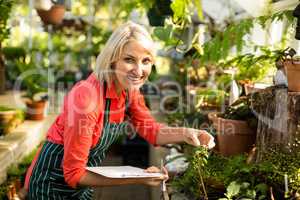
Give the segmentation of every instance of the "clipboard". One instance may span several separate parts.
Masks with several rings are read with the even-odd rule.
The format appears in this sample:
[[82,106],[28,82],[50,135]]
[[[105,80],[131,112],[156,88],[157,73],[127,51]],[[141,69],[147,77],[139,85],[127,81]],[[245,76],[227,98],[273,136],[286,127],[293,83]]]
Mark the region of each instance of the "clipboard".
[[160,177],[164,174],[160,173],[149,173],[144,171],[144,169],[136,167],[128,166],[104,166],[100,167],[86,167],[87,170],[100,175],[110,178],[153,178]]

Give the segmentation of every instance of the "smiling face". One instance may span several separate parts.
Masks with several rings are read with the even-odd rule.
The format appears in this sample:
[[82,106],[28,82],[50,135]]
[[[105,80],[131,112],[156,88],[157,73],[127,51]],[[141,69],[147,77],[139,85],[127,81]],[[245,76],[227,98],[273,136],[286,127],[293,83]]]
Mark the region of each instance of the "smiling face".
[[144,48],[142,44],[134,40],[129,42],[125,45],[122,53],[119,60],[116,61],[113,66],[114,66],[115,76],[117,81],[117,85],[123,89],[138,89],[144,84],[148,77],[151,72],[151,68],[153,64],[153,59],[150,53]]

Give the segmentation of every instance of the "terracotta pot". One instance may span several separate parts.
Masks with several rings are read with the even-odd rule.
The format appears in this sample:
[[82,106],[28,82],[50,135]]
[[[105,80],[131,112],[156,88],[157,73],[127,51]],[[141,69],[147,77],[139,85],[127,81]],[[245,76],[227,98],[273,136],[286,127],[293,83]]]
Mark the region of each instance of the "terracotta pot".
[[13,119],[16,113],[16,111],[14,110],[10,110],[8,111],[0,111],[0,122],[1,124],[5,124],[9,122],[9,121]]
[[65,7],[62,5],[53,5],[50,10],[43,10],[37,9],[37,12],[38,14],[41,18],[45,25],[46,24],[51,24],[56,25],[61,23],[63,19],[65,11]]
[[11,127],[11,123],[15,116],[16,112],[15,110],[11,110],[9,111],[0,111],[0,135],[5,135],[15,127]]
[[47,101],[38,101],[36,102],[26,102],[27,107],[26,114],[26,118],[30,120],[40,120],[44,119],[44,113],[46,102]]
[[288,87],[289,91],[298,92],[300,92],[300,61],[298,61],[288,60],[284,62],[284,65],[287,77],[288,83]]
[[217,142],[218,148],[220,152],[223,156],[230,156],[245,153],[247,153],[251,148],[254,145],[256,136],[256,131],[252,130],[248,125],[246,121],[225,119],[217,116],[216,112],[215,115],[211,114],[212,115],[208,117],[212,120],[213,124],[213,125],[217,132]]

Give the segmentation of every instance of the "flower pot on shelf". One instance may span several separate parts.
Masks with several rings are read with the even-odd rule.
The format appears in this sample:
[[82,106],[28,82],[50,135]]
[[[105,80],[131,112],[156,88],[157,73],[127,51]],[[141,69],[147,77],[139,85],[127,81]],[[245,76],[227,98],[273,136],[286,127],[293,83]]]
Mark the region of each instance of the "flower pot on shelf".
[[11,121],[14,119],[16,112],[15,110],[7,110],[5,111],[0,111],[0,135],[6,135],[8,131],[7,132],[7,128]]
[[24,115],[23,111],[17,109],[9,108],[2,106],[0,106],[0,135],[6,135],[13,131],[18,125],[22,123],[24,119]]
[[26,118],[30,120],[43,120],[45,116],[45,110],[46,102],[48,101],[42,100],[38,101],[26,101],[27,110],[26,111]]
[[288,90],[294,92],[300,92],[300,61],[296,60],[286,60],[284,63],[284,65],[286,73],[288,84]]
[[209,119],[213,122],[213,126],[216,130],[217,134],[217,143],[220,154],[224,156],[230,156],[245,153],[247,153],[251,148],[254,145],[256,137],[255,131],[251,129],[248,125],[246,121],[238,120],[225,119],[218,116],[217,113],[213,113],[209,115]]
[[47,10],[37,9],[37,12],[44,24],[48,25],[49,24],[57,25],[61,23],[63,19],[65,11],[65,7],[64,5],[60,5],[56,4],[58,5],[54,5],[49,9],[51,10]]

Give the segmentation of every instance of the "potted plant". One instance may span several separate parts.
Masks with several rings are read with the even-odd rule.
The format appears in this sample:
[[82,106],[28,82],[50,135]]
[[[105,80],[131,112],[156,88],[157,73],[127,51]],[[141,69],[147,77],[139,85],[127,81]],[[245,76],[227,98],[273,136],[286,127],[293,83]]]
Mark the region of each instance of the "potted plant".
[[296,51],[295,50],[291,48],[287,48],[283,53],[281,59],[282,59],[288,84],[288,90],[294,92],[300,92],[300,78],[299,80],[300,74],[300,59],[293,57],[296,55]]
[[61,23],[63,19],[65,11],[65,4],[64,6],[65,1],[63,0],[56,0],[58,1],[50,0],[38,0],[40,1],[36,1],[35,6],[38,14],[42,20],[46,25],[51,24],[56,25]]
[[18,109],[11,108],[4,106],[0,106],[0,136],[3,135],[5,135],[9,133],[14,129],[20,124],[24,121],[24,114],[22,110]]
[[45,74],[46,74],[44,70],[39,68],[33,63],[29,63],[29,64],[18,65],[19,71],[22,73],[28,73],[28,75],[24,75],[21,81],[22,85],[26,88],[26,92],[24,96],[23,96],[25,99],[25,103],[27,107],[26,112],[26,118],[32,120],[42,120],[44,117],[44,112],[46,104],[48,97],[46,93],[47,91],[47,78]]
[[209,113],[209,119],[213,122],[213,126],[216,130],[217,134],[217,142],[220,153],[225,156],[230,156],[242,153],[248,152],[255,142],[256,132],[257,120],[254,115],[251,111],[248,97],[242,97],[225,110],[225,112],[221,114],[217,113]]
[[26,118],[30,120],[40,120],[44,119],[45,113],[45,107],[47,102],[48,96],[41,93],[45,93],[47,89],[38,84],[33,82],[29,82],[27,83],[26,84],[26,94],[24,97],[26,98],[25,102],[27,107],[26,112]]

